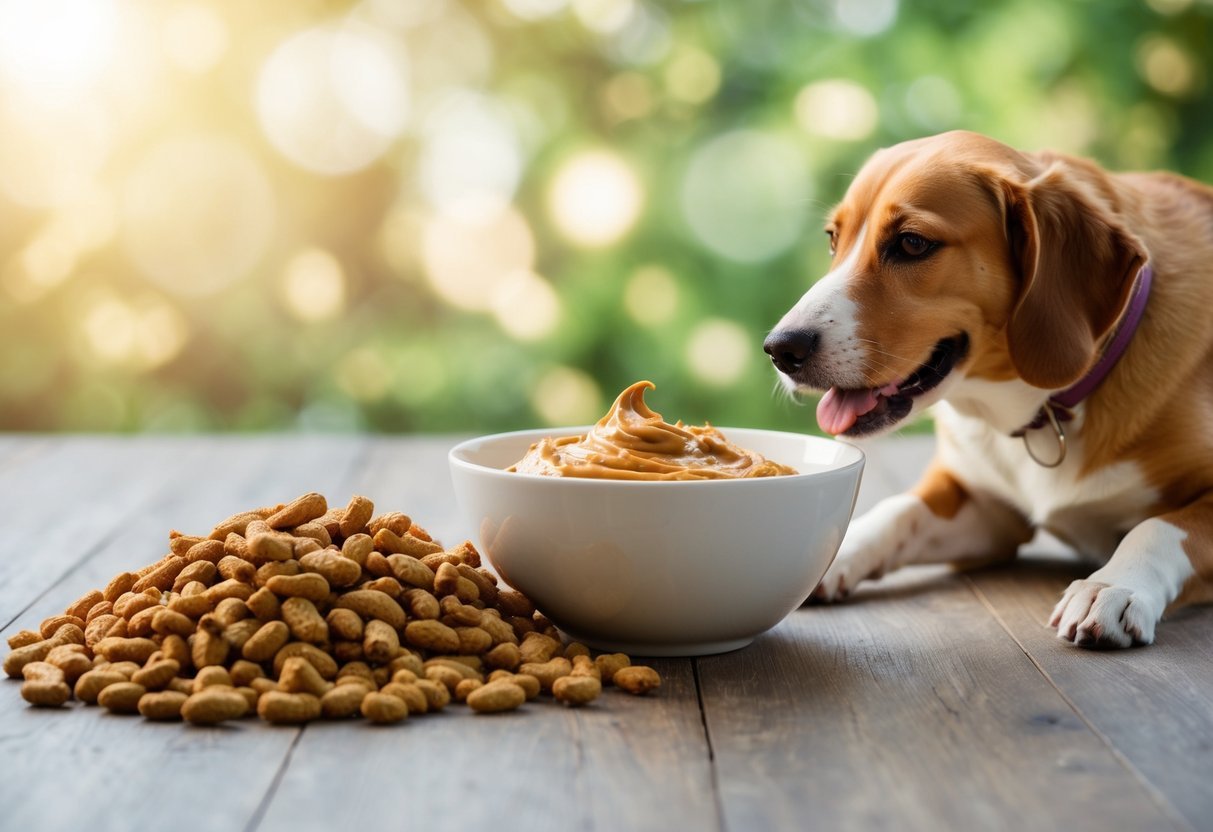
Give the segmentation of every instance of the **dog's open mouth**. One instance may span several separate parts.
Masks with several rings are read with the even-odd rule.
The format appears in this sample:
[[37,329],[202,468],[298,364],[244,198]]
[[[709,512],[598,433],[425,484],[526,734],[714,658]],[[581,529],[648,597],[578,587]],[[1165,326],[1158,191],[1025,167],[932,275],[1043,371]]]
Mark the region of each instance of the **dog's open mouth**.
[[927,361],[904,379],[877,388],[847,389],[831,387],[818,403],[817,416],[820,427],[829,434],[856,437],[882,430],[906,417],[913,408],[913,399],[924,394],[938,386],[967,354],[969,343],[968,334],[962,333],[957,336],[943,339],[937,343]]

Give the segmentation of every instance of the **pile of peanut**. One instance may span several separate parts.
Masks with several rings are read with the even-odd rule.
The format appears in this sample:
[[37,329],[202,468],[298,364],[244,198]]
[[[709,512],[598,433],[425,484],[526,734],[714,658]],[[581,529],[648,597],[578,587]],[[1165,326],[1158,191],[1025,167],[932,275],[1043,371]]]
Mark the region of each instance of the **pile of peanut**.
[[357,495],[344,508],[330,509],[322,494],[309,493],[292,502],[235,515],[218,524],[206,538],[170,533],[170,554],[138,571],[116,575],[104,589],[90,591],[35,631],[24,630],[11,637],[3,668],[8,677],[23,677],[22,696],[33,705],[57,707],[72,698],[119,713],[138,713],[149,719],[212,724],[255,713],[272,724],[297,724],[320,718],[364,717],[374,723],[396,723],[409,715],[442,709],[453,700],[483,714],[512,710],[545,692],[569,707],[596,700],[606,683],[638,695],[660,686],[659,674],[619,653],[593,656],[583,644],[563,644],[556,629],[523,594],[500,585],[469,541],[447,551],[404,513],[375,515],[372,501]]

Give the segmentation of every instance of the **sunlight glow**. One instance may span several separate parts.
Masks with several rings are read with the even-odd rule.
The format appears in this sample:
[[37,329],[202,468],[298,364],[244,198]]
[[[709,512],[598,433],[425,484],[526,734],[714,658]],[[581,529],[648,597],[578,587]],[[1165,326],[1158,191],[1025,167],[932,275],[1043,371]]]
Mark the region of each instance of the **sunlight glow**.
[[32,207],[60,206],[78,199],[95,187],[96,178],[110,155],[114,140],[112,118],[98,102],[83,102],[74,107],[59,109],[16,109],[14,101],[5,101],[0,97],[0,189],[15,202]]
[[635,0],[572,0],[572,7],[575,15],[586,28],[601,34],[608,34],[620,31],[626,26],[636,10]]
[[118,27],[118,12],[112,0],[0,0],[0,76],[42,104],[62,105],[83,98],[95,87],[100,76],[113,57]]
[[496,291],[508,277],[519,271],[529,271],[534,267],[535,245],[531,230],[523,216],[514,207],[502,205],[496,212],[478,212],[478,216],[439,216],[428,219],[422,233],[422,248],[426,274],[431,286],[439,296],[456,307],[474,311],[491,311]]
[[591,376],[580,370],[567,366],[559,365],[542,374],[533,388],[530,397],[531,405],[546,425],[553,426],[578,425],[595,422],[603,410],[601,389]]
[[670,322],[677,311],[679,299],[679,289],[675,276],[667,269],[661,266],[652,264],[638,267],[627,282],[624,292],[624,307],[629,315],[638,323],[649,326],[658,326]]
[[513,14],[520,19],[530,21],[537,20],[555,15],[566,7],[568,0],[503,0],[504,6]]
[[856,82],[844,79],[832,79],[807,84],[798,94],[795,100],[794,111],[797,122],[806,132],[826,138],[845,141],[857,141],[867,138],[876,128],[879,116],[875,98],[866,88]]
[[696,378],[711,386],[727,386],[737,381],[744,373],[752,359],[756,361],[756,346],[742,326],[730,320],[714,318],[703,321],[692,331],[686,347],[685,356],[688,367]]
[[222,18],[209,6],[198,4],[189,4],[174,8],[167,16],[163,25],[163,44],[168,58],[181,69],[192,74],[200,75],[212,69],[219,61],[227,50],[229,39],[227,28]]
[[284,271],[281,286],[282,297],[289,312],[300,321],[309,322],[327,320],[338,316],[345,309],[345,277],[341,265],[333,255],[323,249],[309,248],[299,252],[289,260]]
[[420,187],[429,202],[442,213],[454,215],[478,212],[508,202],[513,196],[521,179],[524,161],[517,136],[501,105],[489,98],[472,92],[462,91],[444,96],[429,112],[422,127],[425,143],[418,162]]
[[627,164],[616,155],[603,151],[591,151],[575,156],[564,164],[558,172],[549,191],[548,207],[554,221],[562,232],[572,241],[588,247],[605,246],[617,241],[629,231],[639,216],[643,200],[643,191],[639,178]]
[[344,174],[364,168],[384,153],[406,124],[409,100],[407,62],[400,46],[368,27],[349,26],[312,28],[287,40],[269,57],[262,69],[257,88],[257,111],[263,128],[271,143],[288,159],[313,172],[332,175]]
[[81,329],[87,344],[97,358],[106,363],[146,370],[163,365],[177,356],[188,339],[189,325],[185,318],[171,303],[150,295],[128,300],[112,292],[105,291],[98,294],[84,316]]
[[147,152],[128,180],[123,201],[123,239],[134,261],[145,275],[164,289],[182,297],[209,296],[245,276],[263,255],[275,222],[274,195],[263,171],[243,147],[223,137],[196,136],[169,141]]
[[519,341],[537,341],[552,333],[559,321],[561,309],[559,298],[552,286],[543,277],[528,271],[517,271],[508,276],[494,292],[491,310],[502,329]]

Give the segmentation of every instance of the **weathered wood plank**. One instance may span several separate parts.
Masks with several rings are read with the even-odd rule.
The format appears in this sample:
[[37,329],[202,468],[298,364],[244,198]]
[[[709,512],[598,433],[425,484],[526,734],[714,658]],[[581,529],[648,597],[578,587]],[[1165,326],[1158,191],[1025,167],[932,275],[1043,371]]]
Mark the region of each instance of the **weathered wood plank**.
[[[133,829],[171,828],[183,832],[229,832],[242,828],[271,784],[297,732],[275,729],[254,719],[212,728],[153,723],[136,716],[114,716],[94,707],[75,706],[59,711],[27,709],[17,694],[17,682],[0,683],[0,752],[7,762],[0,783],[0,827],[13,830],[61,830],[86,829],[98,832],[128,832]],[[11,714],[14,699],[22,706],[19,714]]]
[[1128,650],[1089,651],[1060,642],[1046,622],[1052,608],[1070,581],[1087,575],[1092,569],[1073,560],[1037,557],[1004,567],[975,571],[967,577],[998,614],[1000,620],[1076,709],[1193,828],[1213,829],[1213,677],[1213,607],[1188,608],[1160,624],[1155,645]]
[[0,468],[6,466],[16,457],[24,451],[37,444],[48,446],[53,440],[41,435],[24,435],[23,434],[0,434]]
[[[0,626],[11,627],[17,614],[53,586],[66,579],[100,581],[102,586],[113,573],[154,561],[166,552],[169,529],[206,533],[218,519],[252,506],[288,500],[303,492],[346,481],[362,448],[360,440],[345,438],[235,438],[231,439],[154,437],[135,440],[69,440],[55,458],[24,472],[0,473],[0,504],[22,506],[14,512],[0,541]],[[93,568],[80,567],[109,541],[118,541],[128,554],[114,569],[103,560]],[[76,595],[93,586],[86,583]],[[69,604],[73,595],[57,605]]]
[[[595,706],[580,710],[564,709],[548,699],[527,704],[519,713],[491,717],[475,715],[454,704],[441,714],[416,717],[395,728],[376,728],[363,724],[313,724],[306,728],[258,829],[296,829],[343,806],[342,822],[355,828],[377,824],[387,817],[429,819],[444,828],[472,828],[492,824],[525,825],[529,830],[718,828],[708,754],[690,660],[654,662],[665,678],[660,695],[639,699],[609,689]],[[376,501],[377,510],[402,510],[449,545],[476,536],[457,512],[445,456],[453,441],[445,439],[409,440],[375,439],[353,489]],[[385,789],[384,772],[399,772]]]
[[[299,732],[294,729],[274,729],[253,720],[215,729],[149,724],[138,718],[117,717],[77,704],[63,711],[45,712],[28,708],[18,695],[18,682],[0,683],[0,756],[22,762],[8,767],[0,781],[0,828],[124,830],[162,825],[165,807],[171,807],[177,829],[239,830],[255,816]],[[123,519],[108,541],[81,541],[78,561],[0,635],[22,626],[33,626],[90,588],[102,585],[115,573],[155,559],[161,554],[169,528],[202,533],[229,514],[257,505],[287,500],[309,489],[335,494],[349,488],[350,475],[363,451],[361,439],[288,438],[164,440],[164,449],[146,451],[143,440],[124,451],[131,470],[146,470],[152,462],[160,465],[160,450],[174,451],[179,463],[170,482],[136,512]],[[108,485],[119,500],[131,481],[117,478]],[[23,561],[27,569],[37,553],[33,551]]]
[[854,601],[834,606],[804,608],[742,652],[698,660],[704,709],[718,773],[725,825],[731,829],[793,829],[797,828],[898,829],[1167,828],[1172,820],[1151,799],[1150,794],[1037,671],[960,579],[941,569],[906,571],[859,591]]
[[39,439],[26,446],[13,463],[0,469],[0,505],[6,506],[5,533],[0,539],[0,627],[8,625],[19,611],[71,570],[84,554],[115,535],[129,517],[193,465],[205,452],[204,446],[161,439],[134,440],[123,438],[73,437],[46,443]]
[[660,695],[638,698],[610,689],[592,706],[574,711],[548,701],[528,703],[515,714],[476,716],[463,706],[451,704],[443,713],[410,717],[401,725],[379,728],[363,723],[314,723],[305,729],[258,830],[294,830],[314,825],[318,818],[333,818],[338,805],[343,828],[376,828],[390,818],[394,826],[443,829],[522,828],[533,831],[580,829],[661,830],[718,828],[707,750],[689,660],[662,660],[653,662],[665,679]]

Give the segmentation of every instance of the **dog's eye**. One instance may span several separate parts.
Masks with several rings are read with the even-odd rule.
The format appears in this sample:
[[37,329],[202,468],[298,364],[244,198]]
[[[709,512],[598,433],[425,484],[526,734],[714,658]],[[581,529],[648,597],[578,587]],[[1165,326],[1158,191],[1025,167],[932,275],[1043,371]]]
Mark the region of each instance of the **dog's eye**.
[[908,258],[919,258],[930,252],[934,247],[933,243],[920,235],[912,233],[903,233],[896,239],[896,252]]
[[831,255],[836,254],[837,240],[837,232],[832,230],[827,230],[826,233],[829,240],[829,250]]

